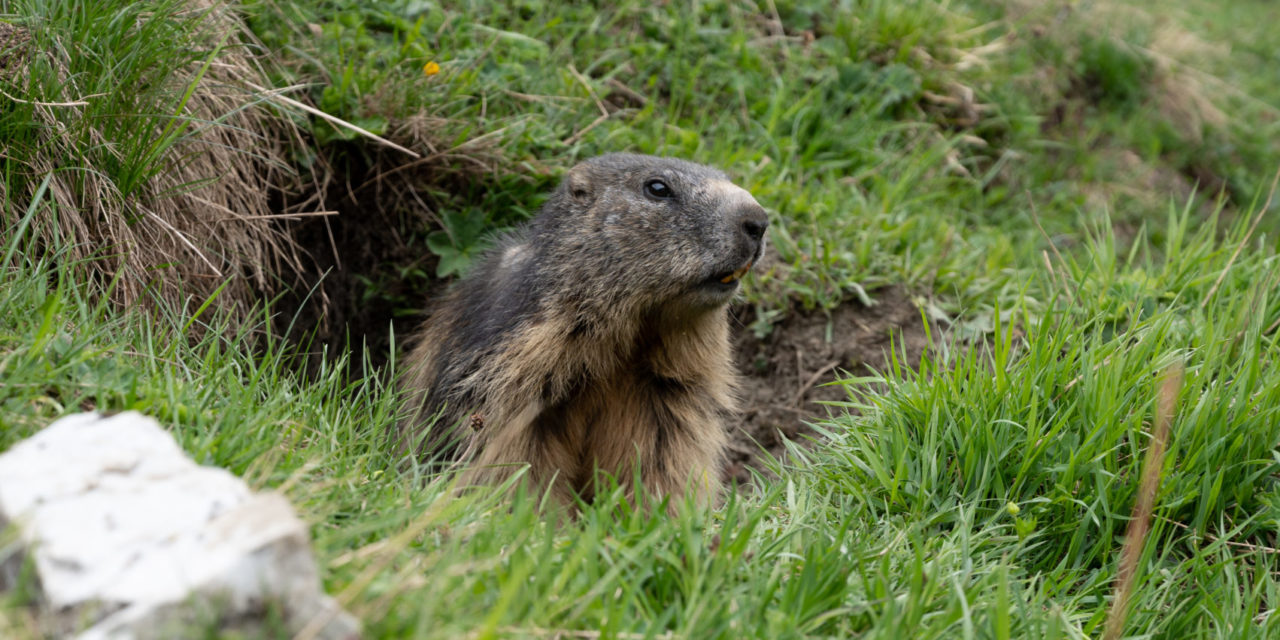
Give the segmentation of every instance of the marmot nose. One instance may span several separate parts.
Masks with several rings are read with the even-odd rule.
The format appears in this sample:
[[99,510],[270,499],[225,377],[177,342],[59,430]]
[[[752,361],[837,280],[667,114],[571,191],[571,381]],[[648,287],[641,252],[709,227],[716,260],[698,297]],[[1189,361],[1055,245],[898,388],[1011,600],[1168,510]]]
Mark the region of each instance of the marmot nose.
[[754,243],[759,244],[768,226],[769,222],[766,214],[762,208],[757,205],[753,205],[744,209],[740,215],[740,225],[743,233]]

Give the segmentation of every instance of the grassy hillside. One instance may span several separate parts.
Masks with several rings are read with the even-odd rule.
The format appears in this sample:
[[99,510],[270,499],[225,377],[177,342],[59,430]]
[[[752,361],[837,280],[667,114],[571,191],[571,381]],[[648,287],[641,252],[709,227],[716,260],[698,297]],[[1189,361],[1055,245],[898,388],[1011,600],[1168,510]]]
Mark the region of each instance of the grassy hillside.
[[[33,1],[0,3],[0,13],[39,46],[0,43],[0,89],[16,99],[0,109],[5,196],[0,238],[0,449],[71,411],[141,409],[167,424],[192,456],[288,494],[311,524],[327,588],[365,623],[368,637],[921,637],[1098,637],[1102,634],[1167,372],[1181,369],[1155,503],[1141,546],[1124,634],[1166,637],[1265,637],[1275,632],[1280,428],[1280,218],[1271,191],[1280,159],[1272,6],[1266,2],[1190,3],[1155,15],[1138,2],[1025,3],[1014,0],[625,3],[608,10],[549,2],[376,3],[251,0],[240,8],[248,28],[182,59],[134,103],[103,102],[92,90],[65,96],[30,80],[40,56],[77,61],[82,86],[105,83],[138,41],[83,27],[88,16],[164,26],[174,39],[198,32],[199,17],[176,3],[91,2],[96,14]],[[773,258],[749,283],[739,310],[743,331],[772,340],[795,317],[834,319],[897,295],[924,321],[922,348],[908,348],[897,326],[887,360],[839,377],[846,402],[805,408],[816,437],[731,492],[723,508],[655,518],[616,495],[601,495],[571,524],[542,517],[537,496],[454,495],[451,480],[399,465],[385,437],[397,411],[393,346],[427,302],[498,231],[531,215],[562,171],[577,160],[614,149],[675,155],[724,167],[770,211]],[[289,298],[229,309],[215,287],[192,299],[140,285],[145,303],[121,304],[104,241],[55,230],[60,215],[123,216],[126,228],[156,197],[193,190],[192,177],[160,189],[150,182],[195,153],[194,131],[224,127],[225,113],[183,111],[222,48],[253,54],[265,84],[421,155],[417,158],[254,91],[227,110],[277,122],[285,150],[257,175],[274,208],[295,214],[338,211],[271,225],[310,253],[308,259],[271,265],[282,282],[332,267],[319,308]],[[50,191],[65,174],[89,174],[127,194],[111,150],[151,130],[171,131],[135,190],[106,213]],[[39,636],[29,597],[14,591],[0,607],[0,636]],[[176,256],[151,256],[152,277],[185,291]],[[38,141],[65,130],[101,136],[82,153],[63,136],[56,156]],[[353,358],[387,363],[379,375],[353,375]],[[826,319],[826,341],[855,329]],[[311,375],[297,374],[299,353],[311,350]],[[92,109],[49,106],[82,98]]]

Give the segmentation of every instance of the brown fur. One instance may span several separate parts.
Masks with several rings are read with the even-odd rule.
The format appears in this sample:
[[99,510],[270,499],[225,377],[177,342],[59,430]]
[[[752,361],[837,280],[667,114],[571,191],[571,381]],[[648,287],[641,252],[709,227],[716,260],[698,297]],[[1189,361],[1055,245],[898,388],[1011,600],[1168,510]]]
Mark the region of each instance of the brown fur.
[[[754,199],[713,169],[672,159],[613,154],[575,166],[538,216],[502,242],[440,302],[407,356],[403,384],[411,399],[411,414],[402,422],[400,434],[428,458],[463,460],[466,482],[498,482],[526,463],[529,480],[569,504],[575,494],[589,501],[594,494],[596,470],[606,471],[627,485],[637,472],[645,488],[654,494],[679,496],[688,491],[707,504],[718,490],[728,421],[737,409],[726,306],[738,284],[721,279],[759,259],[767,217]],[[673,197],[655,198],[646,186],[656,179],[669,186]]]

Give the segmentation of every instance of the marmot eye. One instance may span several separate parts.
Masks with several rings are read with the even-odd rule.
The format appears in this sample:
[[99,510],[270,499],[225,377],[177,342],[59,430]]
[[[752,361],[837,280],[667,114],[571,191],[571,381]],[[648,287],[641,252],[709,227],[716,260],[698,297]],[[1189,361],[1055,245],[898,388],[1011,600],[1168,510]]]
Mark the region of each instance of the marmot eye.
[[663,181],[659,179],[651,179],[645,183],[644,188],[646,195],[652,198],[659,199],[670,199],[675,197],[674,191]]

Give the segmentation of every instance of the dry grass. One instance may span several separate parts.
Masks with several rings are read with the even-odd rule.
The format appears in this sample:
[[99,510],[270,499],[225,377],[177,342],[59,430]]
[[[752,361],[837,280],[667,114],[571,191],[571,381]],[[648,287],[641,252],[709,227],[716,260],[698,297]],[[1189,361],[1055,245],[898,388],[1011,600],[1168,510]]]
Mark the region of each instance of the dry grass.
[[[280,289],[277,275],[298,270],[301,255],[281,227],[271,206],[271,188],[291,180],[285,160],[287,136],[297,136],[288,122],[265,109],[249,85],[265,83],[263,70],[244,46],[224,45],[204,64],[187,65],[169,77],[168,93],[178,98],[193,84],[194,89],[174,117],[154,117],[155,173],[138,185],[123,188],[102,166],[111,160],[124,162],[122,144],[104,131],[100,120],[86,120],[91,101],[98,99],[68,71],[76,43],[31,38],[22,28],[12,27],[0,35],[18,47],[0,46],[11,51],[2,88],[25,97],[32,105],[39,143],[21,151],[4,148],[2,153],[25,164],[22,171],[28,179],[0,182],[0,196],[18,209],[33,198],[41,176],[52,175],[43,217],[36,224],[36,247],[68,246],[68,256],[93,278],[104,282],[119,274],[112,301],[128,306],[153,298],[178,307],[198,306],[216,293],[221,308],[242,319],[260,296]],[[239,41],[243,25],[222,2],[193,2],[184,9],[193,20],[192,46],[207,49]],[[62,95],[79,96],[75,101],[41,102],[41,83],[29,81],[28,67],[37,56],[44,59],[63,85]],[[70,170],[67,158],[84,158],[84,165]],[[12,156],[35,148],[22,159]],[[53,242],[55,236],[71,242]]]
[[[1211,86],[1222,82],[1198,68],[1204,61],[1224,59],[1230,49],[1218,43],[1209,43],[1171,19],[1164,8],[1159,11],[1120,0],[1104,0],[1080,6],[1068,3],[1036,3],[1025,0],[1009,0],[1010,20],[1014,22],[1029,18],[1046,22],[1042,34],[1058,41],[1069,49],[1082,33],[1109,38],[1120,47],[1132,47],[1153,64],[1153,71],[1147,80],[1150,98],[1164,118],[1190,140],[1201,141],[1205,125],[1221,127],[1228,121],[1218,102],[1221,87]],[[1147,46],[1134,45],[1133,33],[1147,34]]]
[[1152,439],[1145,456],[1138,495],[1126,533],[1120,557],[1115,590],[1103,636],[1104,640],[1119,640],[1123,632],[1143,550],[1146,543],[1164,464],[1164,459],[1169,437],[1171,423],[1176,412],[1177,399],[1182,387],[1184,371],[1180,364],[1175,364],[1164,371],[1157,397]]
[[1154,87],[1161,115],[1191,139],[1198,142],[1202,139],[1205,126],[1224,127],[1229,118],[1215,102],[1215,93],[1221,88],[1208,85],[1221,82],[1197,68],[1197,63],[1210,59],[1225,59],[1229,51],[1223,45],[1211,45],[1191,32],[1167,20],[1162,20],[1153,28],[1151,44],[1144,50],[1156,66]]

